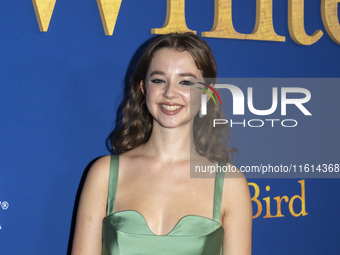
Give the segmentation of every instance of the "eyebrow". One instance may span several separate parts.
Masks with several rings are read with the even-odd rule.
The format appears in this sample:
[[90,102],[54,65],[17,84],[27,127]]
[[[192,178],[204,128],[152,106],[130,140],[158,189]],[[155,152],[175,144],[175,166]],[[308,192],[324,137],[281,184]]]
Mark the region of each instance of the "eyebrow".
[[180,73],[179,76],[186,77],[184,76],[189,76],[194,78],[198,78],[192,73]]
[[164,75],[166,74],[162,71],[156,71],[158,70],[151,72],[150,77],[152,77],[154,75]]
[[[162,71],[154,70],[156,71],[151,72],[150,77],[152,77],[154,75],[164,75],[166,74]],[[194,78],[198,78],[192,73],[181,73],[178,75],[182,77],[189,76]]]

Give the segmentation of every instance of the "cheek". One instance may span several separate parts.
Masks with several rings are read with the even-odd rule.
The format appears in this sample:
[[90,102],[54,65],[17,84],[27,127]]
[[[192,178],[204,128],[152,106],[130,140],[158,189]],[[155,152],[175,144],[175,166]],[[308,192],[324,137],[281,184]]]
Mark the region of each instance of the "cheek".
[[150,101],[152,101],[150,97],[150,94],[148,93],[146,93],[145,102],[147,108],[150,113],[151,108],[150,110],[151,105]]
[[150,108],[157,103],[157,99],[159,98],[159,90],[154,86],[147,86],[146,91],[146,97],[145,97],[147,108],[148,106],[149,111],[151,110]]
[[159,95],[161,93],[160,89],[157,86],[149,85],[147,86],[146,87],[146,96],[150,98],[154,98],[154,97]]
[[201,103],[201,96],[202,94],[200,90],[194,90],[192,91],[191,92],[189,97],[190,101],[190,105],[193,111],[198,111],[199,107],[200,109]]

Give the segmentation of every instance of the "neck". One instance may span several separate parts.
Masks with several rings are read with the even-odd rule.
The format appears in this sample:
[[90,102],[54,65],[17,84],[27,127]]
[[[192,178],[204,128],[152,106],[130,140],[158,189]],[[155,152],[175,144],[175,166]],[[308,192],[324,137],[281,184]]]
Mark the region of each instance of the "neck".
[[144,148],[150,156],[155,157],[162,161],[167,162],[183,161],[190,160],[190,151],[193,147],[193,135],[190,127],[190,123],[174,128],[165,128],[161,126],[155,121],[154,121],[151,135],[148,141],[145,143]]

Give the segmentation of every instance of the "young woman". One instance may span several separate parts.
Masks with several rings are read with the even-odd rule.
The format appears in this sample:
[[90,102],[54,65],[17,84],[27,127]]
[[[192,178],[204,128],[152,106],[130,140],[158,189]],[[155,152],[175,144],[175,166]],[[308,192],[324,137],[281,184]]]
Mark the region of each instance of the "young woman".
[[216,174],[215,178],[190,178],[190,164],[214,166],[230,166],[229,153],[233,151],[225,145],[225,136],[229,134],[225,124],[213,129],[210,119],[223,117],[220,107],[215,105],[212,99],[208,101],[206,117],[200,118],[199,111],[203,90],[196,87],[208,89],[209,87],[190,81],[196,78],[216,78],[216,64],[211,51],[207,44],[193,33],[173,34],[159,36],[145,51],[138,64],[134,74],[131,92],[125,106],[121,123],[117,123],[116,128],[110,136],[112,147],[119,155],[104,156],[95,162],[89,172],[84,185],[79,203],[72,254],[90,255],[152,254],[179,254],[192,255],[201,254],[246,255],[251,254],[252,209],[247,181],[241,173],[234,174],[232,179],[230,173]]

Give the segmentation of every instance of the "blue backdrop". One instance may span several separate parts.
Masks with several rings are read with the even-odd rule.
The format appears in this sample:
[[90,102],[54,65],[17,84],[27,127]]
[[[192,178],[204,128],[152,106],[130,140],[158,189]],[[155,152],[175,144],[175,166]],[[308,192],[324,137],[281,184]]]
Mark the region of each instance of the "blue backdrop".
[[[112,130],[118,106],[122,97],[125,80],[135,62],[134,56],[142,44],[152,37],[150,29],[163,27],[166,15],[166,0],[152,0],[147,1],[123,0],[120,9],[113,36],[105,36],[96,0],[57,0],[48,31],[44,33],[40,32],[31,0],[0,1],[0,141],[1,158],[0,163],[0,232],[1,254],[64,254],[68,251],[74,209],[79,184],[86,166],[96,157],[108,154],[104,141]],[[290,178],[286,179],[248,179],[256,184],[260,192],[258,199],[261,203],[262,212],[253,222],[253,254],[339,254],[339,200],[337,195],[340,191],[339,179]],[[216,57],[219,77],[251,78],[260,77],[285,78],[323,78],[340,76],[340,46],[329,37],[322,23],[319,0],[311,0],[305,3],[305,23],[307,35],[320,28],[324,33],[321,39],[311,46],[300,46],[291,39],[288,29],[287,12],[287,1],[274,1],[273,8],[274,26],[276,33],[286,37],[286,42],[274,42],[205,38]],[[269,134],[260,129],[232,129],[233,135],[231,143],[241,151],[235,161],[236,166],[261,163],[286,164],[339,164],[339,109],[338,96],[340,89],[336,84],[312,92],[312,98],[307,108],[311,109],[313,116],[298,128],[287,131],[276,129]],[[214,0],[187,0],[185,4],[187,26],[198,33],[211,30],[214,18]],[[288,207],[288,203],[282,202],[282,213],[284,217],[266,218],[266,197],[270,197],[272,216],[277,214],[275,197],[301,195],[301,180],[304,180],[306,216],[294,217]],[[255,1],[239,0],[233,2],[233,18],[235,29],[242,33],[251,33],[255,24]],[[294,212],[301,212],[300,199],[294,199]],[[254,185],[249,187],[253,197],[255,193]],[[254,202],[254,215],[258,205]]]

